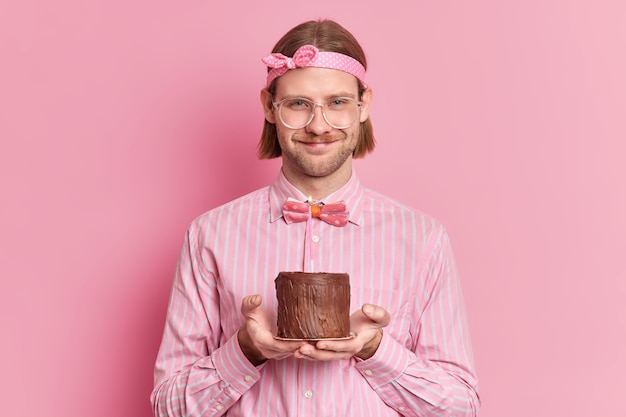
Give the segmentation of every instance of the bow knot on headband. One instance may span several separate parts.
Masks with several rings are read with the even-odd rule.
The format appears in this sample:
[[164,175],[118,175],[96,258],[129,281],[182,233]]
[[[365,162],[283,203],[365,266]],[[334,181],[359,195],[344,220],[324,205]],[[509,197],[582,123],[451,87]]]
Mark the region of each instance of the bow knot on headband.
[[348,73],[360,80],[364,87],[367,87],[364,80],[365,73],[365,69],[361,63],[352,57],[340,53],[319,51],[319,49],[312,45],[304,45],[297,50],[292,57],[288,57],[280,53],[273,53],[261,59],[271,69],[268,73],[266,87],[269,87],[273,80],[281,76],[291,69],[311,67],[334,69]]
[[295,52],[293,58],[284,55],[280,53],[273,53],[263,58],[262,61],[269,67],[274,69],[286,67],[289,69],[294,69],[298,67],[306,67],[311,61],[315,59],[319,52],[317,48],[311,45],[304,45]]

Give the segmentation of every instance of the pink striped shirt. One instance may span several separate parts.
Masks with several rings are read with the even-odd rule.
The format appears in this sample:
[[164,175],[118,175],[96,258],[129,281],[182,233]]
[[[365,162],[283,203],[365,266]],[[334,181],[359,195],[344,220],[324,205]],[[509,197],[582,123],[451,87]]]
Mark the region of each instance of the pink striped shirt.
[[[354,172],[349,182],[325,201],[346,200],[351,220],[345,227],[336,227],[314,218],[307,222],[287,224],[282,217],[281,206],[288,196],[304,201],[306,197],[291,185],[281,173],[275,183],[207,212],[196,219],[187,232],[174,279],[163,338],[155,365],[155,385],[151,398],[155,416],[311,416],[359,417],[378,416],[476,416],[480,405],[465,310],[458,276],[446,231],[436,220],[361,186]],[[274,280],[279,271],[308,270],[311,264],[316,271],[348,272],[351,284],[351,311],[359,309],[363,303],[372,303],[386,308],[392,316],[375,356],[367,360],[312,361],[294,359],[270,360],[255,368],[244,356],[237,341],[237,332],[243,322],[239,306],[244,295],[261,294],[265,308],[276,312]]]

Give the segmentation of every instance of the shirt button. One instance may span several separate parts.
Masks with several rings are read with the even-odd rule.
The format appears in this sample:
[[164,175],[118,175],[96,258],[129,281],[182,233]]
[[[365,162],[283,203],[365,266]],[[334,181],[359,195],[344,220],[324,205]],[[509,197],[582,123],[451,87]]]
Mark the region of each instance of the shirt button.
[[307,398],[311,398],[313,396],[313,392],[309,390],[305,392],[304,395]]
[[369,376],[373,374],[374,373],[370,370],[368,369],[364,371],[365,374]]
[[405,407],[403,406],[401,406],[397,409],[400,411],[404,411],[405,409]]
[[312,240],[314,243],[318,243],[320,239],[319,236],[314,236],[313,235]]
[[223,409],[223,405],[219,404],[221,405],[217,405],[216,408],[219,412],[221,410]]
[[248,382],[252,381],[253,380],[252,376],[248,375],[245,375],[244,378],[245,381]]

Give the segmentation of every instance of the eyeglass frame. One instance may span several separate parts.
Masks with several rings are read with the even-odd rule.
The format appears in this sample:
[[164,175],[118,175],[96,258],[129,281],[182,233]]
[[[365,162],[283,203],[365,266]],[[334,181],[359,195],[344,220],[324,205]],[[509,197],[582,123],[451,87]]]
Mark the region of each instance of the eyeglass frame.
[[[324,110],[324,105],[331,101],[339,99],[351,101],[357,103],[357,110],[362,109],[363,102],[350,97],[342,96],[338,96],[327,100],[325,103],[318,103],[312,100],[302,97],[289,97],[277,102],[272,101],[273,106],[278,112],[279,119],[284,126],[290,129],[302,129],[310,125],[315,117],[315,108],[320,107],[323,118],[328,125],[336,129],[346,129],[354,125],[358,119],[358,111],[357,116],[351,124],[346,126],[336,126],[328,120]],[[309,118],[306,124],[300,127],[295,127],[287,124],[283,119],[281,109],[282,104],[289,100],[300,100],[306,102],[312,106]]]

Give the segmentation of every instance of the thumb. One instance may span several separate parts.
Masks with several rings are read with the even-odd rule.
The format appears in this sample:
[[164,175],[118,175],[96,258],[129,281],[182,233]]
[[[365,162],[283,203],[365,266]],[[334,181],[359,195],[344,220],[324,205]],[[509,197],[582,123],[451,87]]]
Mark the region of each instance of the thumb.
[[257,295],[253,295],[245,296],[242,301],[241,308],[241,313],[246,317],[250,314],[257,308],[261,305],[262,299],[261,295],[255,294]]
[[381,327],[385,327],[389,324],[390,320],[390,316],[388,312],[383,308],[379,306],[372,304],[364,304],[362,307],[362,311],[366,317],[375,322]]

